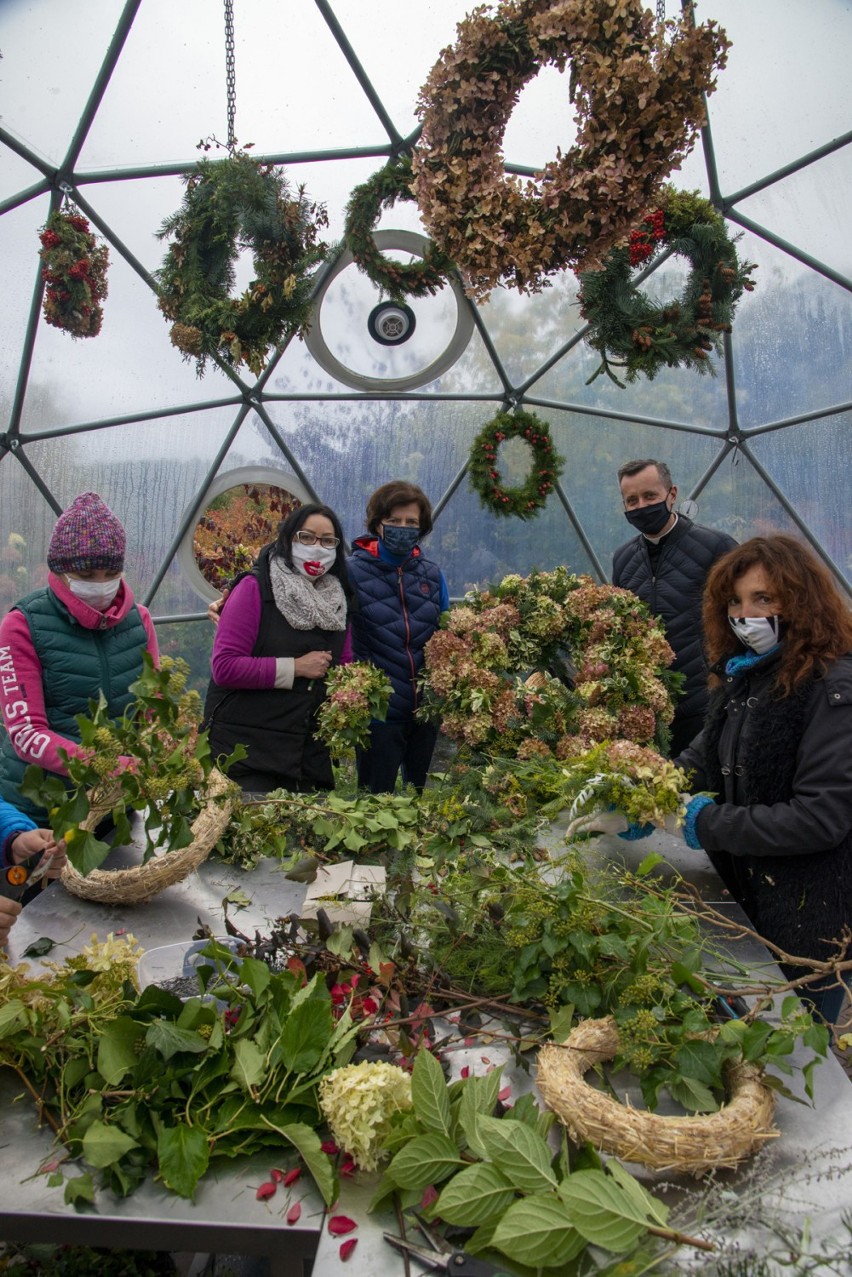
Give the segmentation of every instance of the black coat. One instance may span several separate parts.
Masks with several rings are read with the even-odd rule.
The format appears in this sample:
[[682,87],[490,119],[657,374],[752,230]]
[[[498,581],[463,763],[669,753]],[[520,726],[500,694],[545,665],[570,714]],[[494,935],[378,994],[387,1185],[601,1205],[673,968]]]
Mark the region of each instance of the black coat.
[[680,514],[676,525],[664,539],[654,574],[646,538],[641,533],[617,549],[613,558],[612,580],[614,585],[631,591],[647,603],[652,614],[661,618],[668,641],[675,653],[673,668],[686,676],[683,694],[676,706],[677,717],[700,715],[706,710],[708,669],[704,654],[701,610],[703,589],[710,569],[720,557],[738,544],[728,535],[695,523]]
[[826,958],[829,952],[826,942],[839,937],[844,926],[852,925],[852,654],[837,660],[822,678],[809,680],[789,697],[780,697],[774,685],[779,657],[773,653],[749,671],[730,677],[712,696],[704,731],[677,760],[678,765],[693,770],[692,792],[707,790],[717,794],[716,802],[700,811],[696,824],[697,837],[760,934],[796,956]]

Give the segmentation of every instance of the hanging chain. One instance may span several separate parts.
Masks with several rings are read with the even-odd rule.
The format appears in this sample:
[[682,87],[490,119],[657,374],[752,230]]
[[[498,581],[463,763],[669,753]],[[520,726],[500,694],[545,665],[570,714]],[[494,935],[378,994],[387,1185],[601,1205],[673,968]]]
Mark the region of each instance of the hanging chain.
[[666,19],[665,6],[665,0],[657,0],[656,13],[657,22],[660,26],[664,25]]
[[233,0],[224,0],[227,98],[228,126],[228,149],[232,154],[236,148],[235,127],[236,99],[235,75],[234,38],[233,7]]

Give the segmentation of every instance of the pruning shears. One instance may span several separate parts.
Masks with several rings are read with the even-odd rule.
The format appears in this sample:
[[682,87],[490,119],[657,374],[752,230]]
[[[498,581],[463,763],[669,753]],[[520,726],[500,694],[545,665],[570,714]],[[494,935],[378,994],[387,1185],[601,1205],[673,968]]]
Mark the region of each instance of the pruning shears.
[[41,880],[50,868],[56,851],[35,852],[20,863],[8,866],[0,872],[0,896],[13,900],[19,900],[24,892]]
[[491,1262],[476,1258],[446,1242],[426,1226],[422,1221],[418,1220],[418,1227],[429,1245],[429,1249],[415,1244],[388,1232],[383,1234],[385,1240],[397,1249],[416,1259],[429,1269],[443,1272],[450,1277],[454,1274],[458,1277],[512,1277]]

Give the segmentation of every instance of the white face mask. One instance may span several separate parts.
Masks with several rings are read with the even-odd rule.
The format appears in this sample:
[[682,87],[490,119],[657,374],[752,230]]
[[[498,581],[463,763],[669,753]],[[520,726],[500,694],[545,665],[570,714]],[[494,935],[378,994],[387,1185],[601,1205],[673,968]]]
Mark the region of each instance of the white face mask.
[[69,588],[74,595],[89,606],[98,611],[102,611],[109,607],[117,594],[122,582],[122,578],[120,574],[118,577],[104,581],[87,580],[75,578],[70,576],[66,577]]
[[737,618],[729,617],[729,623],[734,633],[742,644],[757,653],[763,655],[780,642],[780,617],[774,615],[769,617]]
[[337,556],[337,548],[327,548],[318,543],[312,546],[303,545],[294,540],[291,545],[291,556],[294,564],[308,577],[314,579],[323,575],[333,566]]

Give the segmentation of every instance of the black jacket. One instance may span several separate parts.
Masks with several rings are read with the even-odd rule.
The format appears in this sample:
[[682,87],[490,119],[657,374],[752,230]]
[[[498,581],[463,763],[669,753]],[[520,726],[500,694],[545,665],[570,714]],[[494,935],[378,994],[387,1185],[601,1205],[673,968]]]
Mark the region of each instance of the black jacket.
[[614,554],[612,577],[614,585],[631,591],[648,604],[651,612],[662,620],[668,640],[675,653],[674,669],[686,676],[683,694],[676,706],[677,715],[685,717],[702,714],[706,709],[708,668],[704,657],[701,612],[703,589],[709,570],[720,557],[738,544],[728,535],[692,522],[680,514],[675,527],[664,539],[654,575],[646,537],[640,534],[621,546]]
[[779,657],[772,653],[751,670],[725,679],[723,687],[713,693],[704,731],[677,760],[678,765],[695,771],[691,790],[717,793],[716,803],[701,810],[695,825],[699,840],[760,933],[794,955],[823,958],[829,955],[825,942],[839,936],[843,926],[852,924],[852,654],[835,661],[824,677],[811,680],[789,697],[780,697],[773,686]]
[[[292,689],[252,689],[223,687],[210,679],[205,707],[205,724],[209,729],[213,757],[231,753],[238,742],[247,747],[247,757],[230,768],[230,777],[239,782],[241,774],[263,772],[277,777],[279,787],[293,790],[328,789],[333,787],[333,773],[328,749],[314,738],[317,711],[326,697],[325,680],[296,677]],[[253,570],[261,593],[261,619],[252,656],[298,657],[312,651],[331,650],[333,665],[339,660],[345,641],[345,631],[303,630],[292,628],[275,605],[269,574],[269,559],[272,547],[264,547]]]

